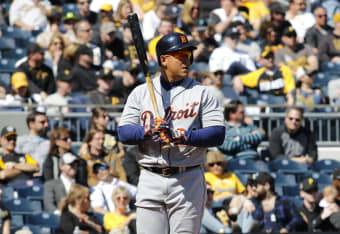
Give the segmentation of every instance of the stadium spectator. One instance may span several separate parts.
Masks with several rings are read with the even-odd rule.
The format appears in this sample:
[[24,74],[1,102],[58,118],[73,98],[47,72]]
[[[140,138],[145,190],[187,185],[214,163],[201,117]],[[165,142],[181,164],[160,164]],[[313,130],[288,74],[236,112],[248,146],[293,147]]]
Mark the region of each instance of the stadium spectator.
[[117,79],[111,93],[123,98],[123,103],[126,103],[128,96],[132,91],[137,86],[142,83],[137,79],[138,73],[139,75],[140,70],[139,66],[137,64],[129,63],[123,72],[123,75],[121,79]]
[[[119,3],[117,10],[115,13],[115,22],[119,23],[120,26],[121,26],[128,23],[128,22],[127,18],[129,14],[133,12],[133,10],[132,3],[128,0],[120,0]],[[118,27],[120,28],[122,27]]]
[[[55,127],[50,135],[50,145],[49,154],[45,161],[43,165],[43,180],[47,181],[55,179],[58,179],[61,173],[60,166],[61,157],[65,154],[72,151],[71,146],[72,141],[71,138],[71,133],[69,129],[65,127]],[[87,184],[86,173],[86,162],[78,157],[78,164],[77,173],[75,178],[77,183],[85,185]]]
[[245,122],[245,118],[244,107],[241,101],[230,101],[224,110],[224,115],[226,122],[226,129],[225,138],[223,144],[218,147],[225,155],[228,160],[236,158],[241,159],[259,159],[259,156],[257,152],[257,148],[259,144],[260,144],[264,137],[262,131],[254,125],[250,125]]
[[242,1],[241,6],[244,7],[248,8],[249,13],[248,15],[248,19],[247,19],[254,29],[258,31],[260,27],[262,21],[267,20],[269,19],[270,15],[270,11],[266,5],[266,2],[262,0],[250,0],[245,1]]
[[2,108],[8,106],[12,106],[7,108],[12,108],[21,110],[21,104],[27,104],[40,103],[42,102],[41,98],[39,94],[31,94],[29,90],[29,85],[26,74],[22,72],[16,72],[12,74],[11,81],[11,86],[10,93],[6,95],[4,99],[0,99],[0,105]]
[[338,0],[321,0],[323,1],[318,1],[321,5],[322,6],[326,9],[327,13],[328,23],[329,26],[334,27],[333,16],[338,13],[340,12],[340,6]]
[[144,40],[147,41],[151,40],[155,35],[160,24],[161,20],[165,18],[165,12],[164,12],[167,6],[171,4],[174,0],[156,0],[156,5],[154,10],[151,10],[147,12],[144,16],[143,22],[142,25],[142,29]]
[[305,43],[311,46],[316,54],[318,53],[318,48],[322,39],[322,38],[326,36],[332,32],[332,27],[330,27],[327,23],[327,13],[325,8],[321,6],[317,6],[313,11],[316,22],[313,26],[308,29],[305,36]]
[[45,113],[40,112],[36,111],[31,111],[26,118],[26,123],[29,130],[29,134],[18,136],[16,147],[16,152],[21,154],[25,154],[27,153],[33,157],[33,158],[38,164],[40,168],[40,175],[42,174],[43,164],[46,159],[47,158],[50,146],[50,142],[46,137],[48,126],[48,119]]
[[296,32],[297,36],[297,40],[299,43],[303,43],[307,30],[315,24],[315,19],[312,13],[306,11],[306,0],[289,0],[289,7],[287,12],[285,18],[289,21]]
[[57,92],[48,96],[47,97],[44,102],[44,103],[47,107],[47,109],[46,113],[49,114],[65,114],[69,111],[67,105],[71,97],[69,95],[71,94],[72,90],[72,79],[70,70],[66,69],[67,70],[61,71],[59,72],[56,78],[57,90]]
[[97,160],[101,160],[106,162],[111,166],[112,174],[120,180],[126,181],[126,173],[122,165],[122,158],[125,154],[116,153],[112,151],[106,153],[104,146],[105,134],[103,131],[95,130],[90,130],[85,137],[84,141],[87,145],[87,149],[80,155],[87,163],[87,181],[89,186],[94,186],[98,184],[98,180],[92,169],[93,165]]
[[265,51],[261,54],[263,67],[256,70],[247,74],[234,77],[233,82],[234,89],[239,93],[245,93],[244,87],[252,88],[256,88],[260,97],[263,95],[270,95],[271,98],[265,99],[261,99],[257,97],[257,102],[262,104],[265,100],[267,104],[281,104],[285,102],[289,105],[293,105],[293,99],[292,92],[295,88],[295,81],[290,69],[287,66],[283,65],[279,67],[274,64],[274,54],[272,50],[268,50],[270,51]]
[[85,45],[89,47],[93,52],[92,58],[93,60],[93,64],[97,66],[101,65],[101,57],[100,48],[96,45],[90,42],[93,36],[93,30],[91,24],[86,20],[80,20],[75,24],[74,29],[77,40],[77,43],[81,45]]
[[22,29],[31,31],[44,29],[47,25],[47,19],[46,17],[47,11],[51,9],[51,4],[49,0],[13,0],[10,7],[9,12],[9,20],[11,25],[18,27]]
[[205,204],[204,212],[203,214],[201,227],[200,232],[200,234],[213,233],[231,233],[231,231],[230,227],[225,226],[215,215],[214,211],[213,210],[213,196],[215,191],[213,190],[211,185],[208,182],[206,186],[207,188],[207,198]]
[[90,208],[90,190],[86,187],[78,184],[74,184],[65,198],[61,202],[61,214],[59,228],[58,232],[66,234],[72,233],[76,230],[81,233],[97,234],[104,233],[104,229],[97,217],[93,213],[89,212]]
[[60,26],[62,17],[62,10],[61,8],[56,6],[51,6],[53,7],[49,10],[48,10],[46,15],[48,24],[44,31],[38,35],[36,41],[38,45],[45,49],[47,49],[51,41],[52,37],[56,34],[61,34],[60,30]]
[[[276,51],[275,56],[275,64],[278,66],[287,65],[292,71],[294,75],[299,67],[305,67],[308,72],[317,71],[319,67],[317,58],[313,50],[310,46],[305,44],[301,44],[297,42],[297,34],[295,30],[291,27],[284,29],[282,36],[282,42],[284,43],[284,47]],[[297,0],[295,1],[301,1]]]
[[55,166],[59,168],[52,168],[56,171],[54,172],[58,171],[61,173],[55,173],[56,178],[54,177],[44,183],[44,193],[43,198],[44,210],[60,215],[60,211],[59,209],[61,200],[68,194],[73,184],[77,183],[75,178],[78,166],[78,158],[72,154],[66,151],[60,158],[56,160]]
[[123,29],[122,36],[123,34],[124,52],[124,61],[131,63],[138,64],[139,64],[139,61],[136,48],[134,44],[132,35],[131,30],[129,24],[125,24],[123,25]]
[[338,191],[339,196],[336,199],[338,205],[340,206],[340,167],[336,168],[335,168],[332,174],[333,185],[335,186]]
[[131,2],[133,7],[133,11],[137,13],[140,19],[142,19],[144,18],[144,14],[151,10],[154,10],[155,8],[155,0],[150,1],[138,0],[132,0]]
[[211,151],[207,153],[207,158],[206,167],[209,171],[205,173],[205,178],[208,183],[210,183],[214,191],[215,191],[214,196],[214,202],[218,202],[222,204],[223,200],[230,198],[235,194],[240,194],[244,191],[245,187],[234,173],[229,172],[225,172],[227,162],[225,156],[221,152],[217,151]]
[[246,21],[242,14],[239,12],[235,2],[237,2],[234,0],[221,0],[221,8],[218,8],[211,11],[209,15],[209,23],[213,25],[214,25],[215,31],[218,34],[214,36],[217,41],[222,41],[221,38],[216,38],[217,35],[222,35],[228,29],[231,22],[236,21],[240,21],[244,23],[246,22]]
[[184,3],[181,13],[179,21],[180,28],[185,34],[190,35],[192,34],[194,25],[197,25],[197,21],[199,20],[200,16],[201,9],[200,8],[200,1],[198,0],[186,0]]
[[107,60],[122,60],[125,58],[124,53],[124,45],[122,40],[117,37],[117,30],[115,24],[112,22],[106,22],[101,25],[100,30],[100,39],[97,43],[99,46],[101,50],[102,58],[102,62],[106,61]]
[[109,22],[114,22],[114,17],[113,12],[112,5],[108,3],[104,3],[101,7],[99,13],[97,23],[94,25],[92,27],[93,32],[92,41],[97,44],[96,41],[100,36],[100,29],[103,24]]
[[34,178],[39,170],[39,166],[37,162],[27,153],[17,153],[15,150],[17,140],[17,136],[16,129],[11,126],[4,126],[1,131],[1,140],[2,151],[0,155],[0,166],[1,172],[0,176],[1,181],[11,187],[16,188],[21,188],[27,186],[31,186],[35,184],[41,184],[41,182],[38,178]]
[[262,21],[259,31],[259,33],[261,40],[259,44],[262,51],[267,51],[271,50],[275,53],[277,49],[279,49],[283,47],[283,46],[281,43],[281,39],[278,40],[278,33],[275,29],[274,23],[271,21],[264,21],[263,23]]
[[260,223],[260,227],[262,231],[267,232],[277,232],[284,233],[298,231],[303,224],[303,220],[293,202],[289,200],[285,197],[278,196],[275,192],[275,183],[274,179],[270,174],[265,172],[260,172],[255,179],[256,183],[257,198],[258,202],[255,206],[255,210],[253,215],[254,219]]
[[303,109],[298,107],[291,107],[287,109],[285,119],[285,124],[274,129],[271,134],[269,141],[269,149],[272,159],[281,158],[288,158],[294,161],[302,163],[310,164],[318,159],[318,155],[316,141],[313,132],[306,128],[302,126],[303,118]]
[[324,220],[320,217],[321,215],[322,210],[318,203],[318,183],[312,178],[306,178],[301,182],[300,187],[300,196],[303,200],[303,202],[302,206],[298,208],[301,215],[304,221],[306,226],[304,229],[309,232],[315,232],[319,230],[320,232],[320,227],[319,227],[323,221]]
[[129,212],[126,208],[130,201],[130,196],[129,192],[125,186],[119,186],[114,189],[112,196],[112,199],[114,203],[115,207],[114,211],[104,215],[104,227],[107,232],[119,232],[123,233],[126,231],[131,234],[136,234],[136,212]]
[[72,92],[79,92],[83,94],[85,94],[96,89],[97,87],[95,72],[93,68],[93,54],[92,49],[85,45],[80,45],[77,50],[75,55],[76,59],[76,63],[73,67],[71,72],[72,88]]
[[97,0],[95,1],[91,1],[90,8],[90,10],[94,12],[99,13],[100,10],[102,5],[105,4],[110,4],[112,6],[113,10],[114,13],[115,11],[116,13],[119,2],[119,0]]
[[223,106],[224,104],[227,100],[224,95],[222,91],[224,87],[223,80],[224,71],[219,71],[214,73],[206,71],[201,71],[196,74],[196,75],[195,79],[204,85],[208,87],[217,100],[220,106]]
[[3,234],[10,234],[11,232],[11,219],[12,219],[10,211],[6,206],[3,200],[2,199],[2,186],[0,183],[0,210],[1,216],[0,216],[2,223],[1,221],[1,225],[0,229],[2,233]]
[[62,34],[59,33],[57,34],[52,35],[52,37],[49,41],[47,53],[46,51],[45,55],[45,59],[44,63],[50,67],[52,69],[54,77],[58,76],[58,72],[62,69],[64,60],[64,50],[66,46],[65,41],[62,35]]
[[322,39],[319,45],[319,54],[318,52],[319,59],[321,63],[321,71],[323,72],[330,73],[337,76],[335,77],[339,79],[340,64],[339,66],[340,60],[340,49],[338,45],[340,41],[339,36],[340,38],[340,12],[333,17],[335,27],[334,28],[333,32],[322,38]]
[[27,55],[27,60],[18,66],[15,70],[17,72],[21,72],[25,73],[28,79],[29,85],[29,91],[33,94],[38,92],[43,100],[47,97],[47,95],[55,92],[56,86],[52,70],[42,62],[44,62],[44,51],[39,45],[35,43],[31,43],[26,49]]
[[[100,71],[98,76],[97,77],[97,82],[98,86],[97,89],[89,94],[89,100],[91,104],[101,105],[105,105],[105,104],[109,105],[113,105],[113,106],[121,103],[121,102],[120,98],[116,95],[112,96],[112,92],[110,95],[110,92],[115,82],[115,78],[113,75],[113,71],[107,68],[105,68]],[[115,109],[111,109],[112,112]]]
[[297,88],[292,94],[294,98],[294,101],[295,105],[304,107],[309,111],[316,111],[320,109],[316,108],[315,109],[315,105],[325,104],[324,99],[320,89],[316,88],[313,87],[313,85],[315,77],[315,72],[308,73],[302,66],[301,68],[299,68],[297,72],[296,77],[298,80],[297,84]]
[[93,187],[90,198],[91,198],[91,206],[94,212],[105,214],[115,211],[115,205],[113,200],[111,199],[113,195],[114,191],[117,187],[121,186],[127,189],[130,197],[135,199],[137,190],[136,186],[130,184],[126,182],[119,180],[112,175],[110,168],[108,164],[104,162],[96,162],[93,166],[93,171],[99,181],[97,185]]
[[[77,7],[79,11],[79,12],[76,13],[76,17],[80,20],[86,20],[92,25],[94,25],[97,21],[97,13],[96,13],[91,10],[90,9],[90,0],[77,0]],[[99,7],[98,10],[99,12]],[[94,0],[93,2],[95,2]]]
[[278,3],[274,3],[270,8],[271,12],[270,23],[271,21],[274,27],[275,28],[273,28],[276,34],[276,40],[275,44],[280,44],[281,42],[282,32],[283,32],[285,28],[287,28],[291,26],[291,23],[286,20],[285,21],[286,9]]
[[152,38],[149,43],[148,46],[148,50],[149,60],[158,61],[157,59],[156,50],[156,45],[159,40],[164,36],[168,34],[173,33],[175,29],[175,25],[172,20],[168,19],[162,19],[157,29],[157,30],[159,34],[158,36]]
[[[237,28],[230,28],[223,33],[223,41],[222,45],[214,50],[211,55],[209,61],[209,71],[217,70],[213,67],[217,66],[223,69],[224,72],[233,76],[245,73],[256,70],[255,66],[254,61],[250,58],[248,54],[242,51],[237,50],[236,48],[239,41],[240,34]],[[222,0],[225,1],[231,1],[229,0]]]
[[75,33],[74,28],[75,25],[78,20],[78,19],[73,12],[67,12],[64,17],[63,20],[63,30],[64,34],[63,35],[66,40],[70,43],[76,43],[77,41]]

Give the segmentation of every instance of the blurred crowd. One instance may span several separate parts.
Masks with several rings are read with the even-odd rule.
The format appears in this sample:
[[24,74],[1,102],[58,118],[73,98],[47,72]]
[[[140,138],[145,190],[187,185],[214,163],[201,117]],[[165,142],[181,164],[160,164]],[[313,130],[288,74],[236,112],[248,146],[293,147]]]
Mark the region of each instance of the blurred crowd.
[[[217,233],[244,232],[339,231],[340,207],[340,168],[332,170],[328,177],[328,182],[320,184],[311,174],[318,162],[318,152],[314,133],[304,126],[304,112],[333,112],[333,108],[317,107],[321,104],[340,104],[340,3],[336,0],[309,1],[301,0],[278,1],[272,0],[184,0],[13,0],[3,2],[0,14],[0,44],[8,40],[14,40],[16,49],[1,48],[1,59],[12,59],[18,48],[24,50],[12,69],[0,72],[10,74],[9,82],[0,79],[0,111],[26,110],[22,104],[37,104],[39,109],[31,109],[26,119],[28,134],[19,136],[14,126],[1,124],[0,179],[3,188],[10,187],[19,190],[26,187],[39,186],[43,188],[43,209],[60,217],[58,233],[136,233],[134,202],[140,169],[136,160],[137,148],[121,145],[114,129],[107,128],[111,122],[119,123],[119,117],[111,118],[109,113],[121,111],[131,91],[145,80],[139,62],[127,18],[132,11],[138,14],[145,44],[150,71],[153,77],[159,75],[156,46],[161,37],[172,32],[185,33],[195,44],[194,59],[189,75],[208,87],[223,108],[226,125],[226,135],[222,145],[208,151],[206,164],[207,200],[200,233]],[[266,105],[287,105],[284,122],[269,134],[263,129],[257,127],[245,113],[247,104]],[[275,169],[270,172],[268,166],[273,161],[305,167],[303,176],[293,175],[300,203],[296,203],[275,189]],[[72,148],[76,124],[66,127],[55,118],[53,127],[49,115],[92,111],[91,124],[84,130],[80,148]],[[227,166],[236,160],[242,162],[262,162],[268,173],[240,175]],[[2,201],[0,207],[4,211],[2,233],[10,233],[11,212]],[[259,152],[258,146],[265,139],[269,139],[268,158]],[[68,104],[95,104],[94,109],[68,107]],[[284,111],[282,107],[268,109],[260,108],[256,111]],[[113,105],[105,109],[99,105]],[[24,34],[30,36],[23,41]]]

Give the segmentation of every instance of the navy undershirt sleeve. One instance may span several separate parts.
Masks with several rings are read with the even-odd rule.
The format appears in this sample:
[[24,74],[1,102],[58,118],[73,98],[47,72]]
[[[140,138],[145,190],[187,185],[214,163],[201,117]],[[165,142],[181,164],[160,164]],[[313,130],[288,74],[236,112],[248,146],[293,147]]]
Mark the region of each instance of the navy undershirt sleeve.
[[186,133],[187,138],[185,142],[185,144],[186,144],[199,147],[209,147],[218,146],[222,144],[224,140],[225,134],[225,127],[223,126],[212,126],[205,128],[196,130],[188,131]]
[[125,125],[118,128],[118,136],[120,141],[125,144],[134,145],[138,144],[142,141],[144,140],[144,134],[145,136],[144,128],[143,126],[129,125]]

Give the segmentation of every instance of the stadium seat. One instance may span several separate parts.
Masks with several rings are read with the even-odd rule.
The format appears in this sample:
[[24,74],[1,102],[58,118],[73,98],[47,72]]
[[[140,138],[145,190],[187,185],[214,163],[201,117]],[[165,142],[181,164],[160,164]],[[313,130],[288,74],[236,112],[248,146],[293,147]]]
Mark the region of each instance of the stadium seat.
[[42,227],[47,227],[53,229],[57,229],[59,225],[60,218],[61,217],[57,215],[52,213],[47,212],[43,212],[41,213],[35,214],[31,214],[26,216],[26,223],[32,225],[38,225]]
[[3,35],[3,37],[10,38],[23,38],[27,39],[31,37],[32,35],[30,31],[19,29],[21,28],[10,26],[6,27],[1,28],[2,33]]
[[17,60],[22,58],[26,56],[26,49],[20,48],[15,48],[17,49],[9,50],[2,51],[1,57],[4,58],[9,59],[13,59]]
[[255,165],[255,163],[253,160],[247,159],[234,159],[227,162],[227,170],[232,172],[236,170],[237,171],[243,174],[245,174],[243,173],[252,174],[258,172],[258,170]]
[[294,185],[290,186],[282,186],[283,190],[283,194],[284,196],[293,197],[299,197],[300,195],[300,189],[299,185]]
[[241,172],[237,171],[233,171],[234,174],[235,172],[235,174],[242,183],[244,185],[245,185],[247,181],[250,176],[249,174],[242,174]]
[[12,211],[10,212],[13,214],[26,215],[34,213],[37,213],[42,211],[42,207],[41,202],[27,200],[25,199],[11,199],[13,200],[4,201],[8,209]]
[[275,180],[275,185],[278,186],[293,186],[297,184],[295,176],[291,174],[284,174],[280,172],[271,172],[270,174],[272,175]]
[[14,49],[15,47],[15,40],[12,38],[8,38],[0,37],[0,50],[7,50]]
[[299,197],[287,197],[288,199],[294,203],[297,208],[301,207],[303,203],[303,200]]
[[269,169],[274,172],[280,172],[288,174],[303,174],[307,172],[308,171],[307,166],[306,164],[293,161],[289,159],[283,158],[285,159],[276,159],[272,161],[269,162]]
[[11,227],[22,227],[24,224],[24,216],[22,215],[12,215],[11,220]]
[[34,234],[50,234],[52,233],[50,228],[37,226],[33,225],[26,225],[19,227],[11,228],[11,233],[15,233],[16,231],[23,230],[31,231]]
[[4,200],[5,201],[14,199],[14,189],[12,187],[8,187],[4,186],[2,188],[2,200]]
[[30,200],[43,200],[43,192],[44,188],[43,185],[35,185],[30,187],[22,188],[17,190],[18,192],[19,198],[24,198]]
[[255,166],[259,172],[270,172],[268,165],[268,163],[261,160],[257,160],[256,162],[255,160]]
[[318,182],[318,184],[332,184],[332,180],[330,175],[323,173],[311,171],[310,171],[305,174],[304,173],[303,179],[307,178],[311,178],[310,177],[314,179],[314,180]]
[[0,70],[1,74],[3,72],[10,73],[14,71],[15,67],[15,62],[17,62],[13,59],[1,59],[0,64]]
[[15,38],[15,46],[18,48],[25,48],[30,44],[36,41],[35,40],[32,36],[31,38],[27,39],[23,38]]
[[322,159],[312,163],[311,168],[315,171],[317,171],[323,173],[331,174],[335,168],[340,167],[340,161],[335,160],[331,159]]
[[275,193],[278,195],[283,196],[283,190],[282,186],[276,186],[275,184]]

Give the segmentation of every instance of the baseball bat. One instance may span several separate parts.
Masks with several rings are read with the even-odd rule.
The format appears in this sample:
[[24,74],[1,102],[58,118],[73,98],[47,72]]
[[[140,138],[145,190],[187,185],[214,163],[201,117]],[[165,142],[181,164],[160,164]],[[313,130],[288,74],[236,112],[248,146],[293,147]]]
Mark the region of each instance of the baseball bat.
[[[152,81],[150,74],[147,57],[146,56],[146,52],[144,43],[144,39],[141,31],[138,17],[136,13],[130,13],[128,16],[128,21],[131,31],[134,43],[138,56],[140,64],[144,74],[148,89],[148,90],[150,94],[152,103],[155,113],[157,119],[161,119],[155,96],[154,89]],[[161,148],[168,148],[169,146],[170,145],[165,145]]]

